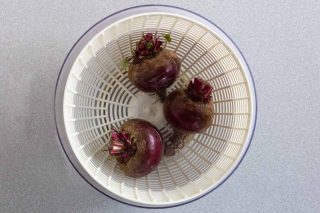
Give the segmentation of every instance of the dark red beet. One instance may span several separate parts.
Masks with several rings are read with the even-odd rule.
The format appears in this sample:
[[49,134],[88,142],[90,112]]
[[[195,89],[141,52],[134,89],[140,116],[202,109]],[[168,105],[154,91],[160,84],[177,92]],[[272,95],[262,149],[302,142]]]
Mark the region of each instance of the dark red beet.
[[140,90],[147,93],[154,93],[159,95],[161,102],[163,102],[167,88],[172,85],[179,75],[181,64],[180,60],[175,53],[169,50],[163,49],[161,46],[163,42],[158,39],[160,38],[153,39],[153,35],[149,33],[142,38],[137,45],[136,50],[133,51],[133,55],[131,58],[127,58],[127,61],[133,61],[129,65],[128,74],[130,81]]
[[144,60],[137,64],[130,64],[128,73],[130,81],[140,90],[147,93],[157,93],[165,91],[168,87],[172,85],[177,78],[179,74],[180,68],[180,63],[179,59],[175,57],[171,51],[164,49],[157,53],[155,57]]
[[[193,83],[191,80],[187,89],[178,89],[169,94],[164,101],[163,110],[165,118],[172,127],[174,131],[173,135],[170,139],[170,147],[175,150],[183,147],[186,137],[190,134],[200,133],[206,129],[212,124],[213,118],[213,104],[211,94],[213,89],[209,83],[205,81],[200,78],[195,78]],[[166,153],[173,152],[166,149]]]
[[109,142],[108,147],[109,153],[111,157],[116,157],[120,167],[127,176],[134,177],[141,177],[146,175],[153,171],[157,167],[161,160],[163,153],[164,149],[164,145],[162,141],[162,137],[158,129],[147,121],[139,119],[131,119],[126,122],[120,127],[118,131],[114,129]]

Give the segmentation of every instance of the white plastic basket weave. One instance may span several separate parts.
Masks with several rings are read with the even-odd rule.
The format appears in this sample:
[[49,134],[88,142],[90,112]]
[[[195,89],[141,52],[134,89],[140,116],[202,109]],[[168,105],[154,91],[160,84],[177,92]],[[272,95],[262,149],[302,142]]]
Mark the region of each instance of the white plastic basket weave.
[[[168,6],[151,5],[127,9],[104,19],[87,31],[78,41],[68,55],[62,67],[57,84],[55,99],[55,114],[58,133],[66,154],[79,173],[93,186],[105,194],[122,202],[142,207],[167,207],[182,204],[196,199],[211,191],[227,179],[237,167],[244,156],[249,145],[253,134],[256,116],[256,100],[254,86],[249,69],[243,57],[235,45],[222,31],[209,21],[194,13],[178,8]],[[107,133],[112,126],[119,127],[125,120],[138,117],[148,120],[157,126],[167,141],[172,130],[167,126],[163,115],[161,102],[154,104],[156,97],[147,95],[137,90],[130,82],[125,71],[121,67],[121,60],[130,55],[130,51],[135,42],[140,40],[142,35],[149,32],[158,35],[170,33],[173,42],[164,44],[166,48],[175,52],[182,61],[180,77],[168,92],[185,85],[197,75],[210,82],[214,88],[213,96],[215,113],[212,125],[204,134],[197,134],[175,157],[164,157],[157,169],[147,176],[136,179],[125,176],[116,164],[116,160],[109,160],[107,152],[103,151],[109,138]]]

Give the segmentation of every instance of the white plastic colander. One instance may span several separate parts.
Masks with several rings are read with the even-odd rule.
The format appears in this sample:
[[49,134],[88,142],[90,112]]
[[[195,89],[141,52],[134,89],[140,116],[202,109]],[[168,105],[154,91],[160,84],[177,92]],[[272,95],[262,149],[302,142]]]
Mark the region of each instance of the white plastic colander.
[[[254,131],[256,115],[256,100],[254,86],[250,71],[242,55],[233,42],[217,26],[195,13],[171,6],[149,5],[123,10],[102,20],[87,31],[76,43],[65,60],[58,79],[55,97],[55,112],[56,124],[60,140],[68,157],[76,169],[90,184],[103,193],[122,202],[137,206],[158,208],[174,206],[192,201],[210,192],[226,180],[238,166],[247,151]],[[167,141],[172,131],[163,117],[162,105],[156,98],[139,91],[130,83],[126,71],[122,70],[121,60],[130,55],[132,48],[142,35],[149,32],[158,35],[171,34],[172,42],[164,44],[165,48],[174,51],[182,61],[180,76],[174,85],[170,87],[168,92],[184,86],[197,75],[210,82],[214,86],[213,96],[215,113],[212,125],[205,133],[195,135],[175,157],[164,157],[157,169],[145,177],[134,179],[124,175],[117,165],[115,159],[108,159],[108,154],[104,149],[109,139],[107,134],[112,126],[118,127],[127,120],[133,118],[142,118],[156,124]]]

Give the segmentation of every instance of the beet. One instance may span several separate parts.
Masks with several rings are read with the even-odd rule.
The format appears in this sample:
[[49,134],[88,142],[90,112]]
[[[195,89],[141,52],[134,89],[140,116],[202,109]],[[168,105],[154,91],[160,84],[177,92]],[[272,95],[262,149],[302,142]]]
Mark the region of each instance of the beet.
[[[126,59],[127,62],[132,61],[129,65],[128,70],[128,76],[132,84],[136,86],[140,90],[147,93],[152,93],[156,94],[160,97],[160,101],[163,102],[166,95],[166,89],[173,84],[179,75],[181,64],[180,60],[175,53],[169,50],[161,48],[163,42],[159,40],[159,37],[153,40],[153,36],[151,33],[147,33],[137,44],[136,49],[132,51],[133,55],[132,57]],[[168,41],[172,41],[168,34],[164,36]]]
[[181,149],[184,145],[186,137],[190,134],[200,133],[206,129],[212,124],[214,111],[213,108],[212,96],[211,95],[213,89],[211,85],[207,82],[200,78],[195,78],[193,83],[191,80],[186,89],[178,89],[169,94],[164,101],[163,110],[165,118],[170,125],[171,125],[173,129],[173,133],[168,144],[166,147],[166,155],[171,155],[175,153],[171,150]]
[[120,128],[116,130],[112,128],[113,133],[111,135],[110,140],[108,146],[109,155],[117,159],[119,165],[124,174],[131,177],[141,177],[146,175],[153,171],[157,167],[161,160],[164,150],[164,146],[162,137],[158,129],[153,125],[147,121],[140,119],[131,119],[122,124]]

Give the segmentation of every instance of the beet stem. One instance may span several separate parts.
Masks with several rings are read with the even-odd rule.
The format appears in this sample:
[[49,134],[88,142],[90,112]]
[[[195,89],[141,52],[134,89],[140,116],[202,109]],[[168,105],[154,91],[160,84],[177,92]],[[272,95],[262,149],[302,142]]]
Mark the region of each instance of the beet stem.
[[136,145],[136,138],[132,135],[127,132],[118,132],[115,128],[111,128],[112,132],[108,146],[109,156],[111,156],[117,158],[120,163],[125,163],[130,160],[130,158],[134,155],[137,148]]

